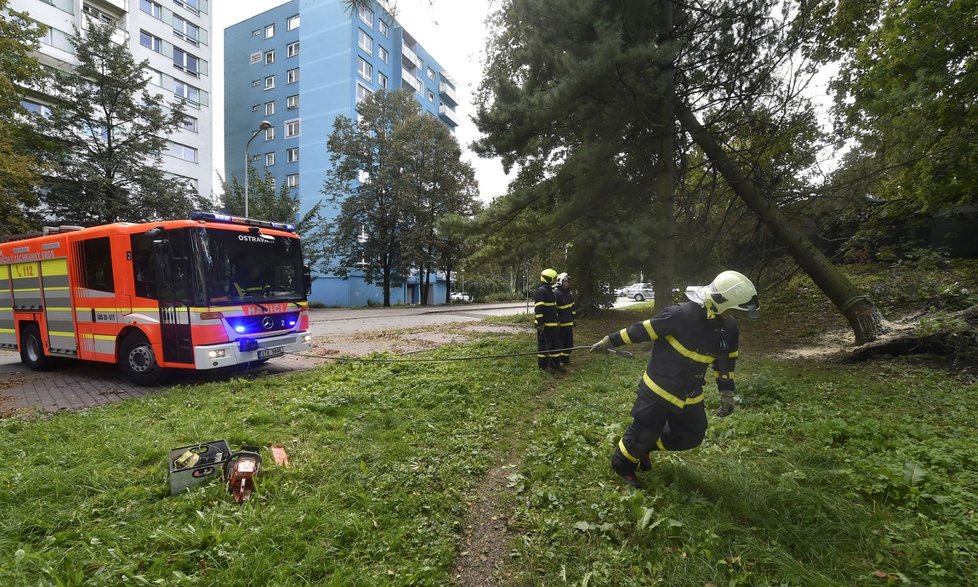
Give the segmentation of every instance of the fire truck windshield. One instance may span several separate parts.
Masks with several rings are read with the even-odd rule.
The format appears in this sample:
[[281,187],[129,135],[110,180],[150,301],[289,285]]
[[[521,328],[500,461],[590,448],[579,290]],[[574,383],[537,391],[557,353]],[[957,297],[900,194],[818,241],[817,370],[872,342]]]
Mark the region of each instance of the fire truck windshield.
[[246,232],[209,228],[195,229],[196,243],[199,252],[200,270],[208,303],[213,305],[241,303],[242,301],[267,302],[304,300],[303,262],[299,239],[265,234],[258,231]]

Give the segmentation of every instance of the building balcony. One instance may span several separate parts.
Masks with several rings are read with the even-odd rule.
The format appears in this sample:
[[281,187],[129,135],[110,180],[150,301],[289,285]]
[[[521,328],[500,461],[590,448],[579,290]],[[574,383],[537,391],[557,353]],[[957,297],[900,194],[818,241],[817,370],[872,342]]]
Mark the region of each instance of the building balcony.
[[411,69],[416,69],[421,67],[421,62],[416,53],[406,45],[402,43],[402,63],[404,67]]
[[457,106],[458,102],[455,88],[443,81],[439,85],[439,91],[442,101],[447,103],[453,107]]
[[420,93],[423,89],[423,86],[419,80],[412,73],[403,67],[401,71],[403,85],[409,86],[416,91]]
[[459,125],[456,119],[456,115],[453,109],[446,105],[444,104],[439,106],[439,115],[443,121],[444,121],[454,128]]

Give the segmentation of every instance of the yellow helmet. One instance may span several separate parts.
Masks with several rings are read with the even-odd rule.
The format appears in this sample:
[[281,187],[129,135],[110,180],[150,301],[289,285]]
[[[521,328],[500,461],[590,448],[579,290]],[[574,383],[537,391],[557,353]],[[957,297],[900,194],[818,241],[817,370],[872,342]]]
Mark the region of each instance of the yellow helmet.
[[715,308],[716,313],[720,314],[729,309],[734,309],[748,312],[749,318],[757,318],[759,306],[756,289],[751,280],[739,272],[727,270],[719,274],[709,286],[709,299]]
[[557,272],[554,270],[549,268],[542,271],[540,277],[541,282],[549,285],[553,285],[557,276]]

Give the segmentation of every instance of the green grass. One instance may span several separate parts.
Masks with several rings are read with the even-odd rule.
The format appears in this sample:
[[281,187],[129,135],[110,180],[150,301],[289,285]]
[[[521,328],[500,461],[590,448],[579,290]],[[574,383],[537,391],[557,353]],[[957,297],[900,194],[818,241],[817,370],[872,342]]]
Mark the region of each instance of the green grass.
[[[705,445],[689,452],[654,454],[654,471],[640,474],[647,488],[639,493],[623,487],[608,467],[612,445],[625,427],[646,353],[631,359],[575,354],[576,371],[556,383],[537,372],[533,356],[488,361],[336,364],[300,374],[188,386],[83,412],[0,419],[0,585],[451,585],[466,512],[485,472],[510,455],[522,460],[509,479],[512,493],[504,500],[513,533],[505,584],[536,585],[943,585],[978,585],[978,386],[910,358],[854,364],[783,360],[751,352],[750,336],[778,325],[762,321],[745,330],[743,359],[738,363],[738,409],[731,418],[711,420]],[[237,506],[217,480],[174,497],[168,496],[167,457],[170,448],[224,438],[235,448],[243,444],[262,445],[265,464],[250,502]],[[438,350],[429,356],[467,356],[525,352],[533,346],[529,335],[485,339]],[[644,316],[639,312],[605,312],[579,324],[579,345]],[[275,467],[267,446],[285,445],[293,467]],[[716,408],[716,393],[708,386],[708,410]]]

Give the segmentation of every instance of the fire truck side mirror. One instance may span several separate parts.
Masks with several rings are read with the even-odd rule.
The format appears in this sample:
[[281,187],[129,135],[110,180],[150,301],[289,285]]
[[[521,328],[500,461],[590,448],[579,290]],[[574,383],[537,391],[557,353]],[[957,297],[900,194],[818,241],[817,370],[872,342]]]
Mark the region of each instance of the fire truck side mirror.
[[303,265],[303,276],[305,287],[305,294],[307,297],[311,295],[312,287],[312,281],[311,270],[308,265]]

